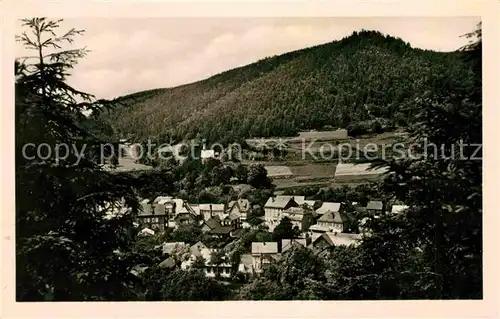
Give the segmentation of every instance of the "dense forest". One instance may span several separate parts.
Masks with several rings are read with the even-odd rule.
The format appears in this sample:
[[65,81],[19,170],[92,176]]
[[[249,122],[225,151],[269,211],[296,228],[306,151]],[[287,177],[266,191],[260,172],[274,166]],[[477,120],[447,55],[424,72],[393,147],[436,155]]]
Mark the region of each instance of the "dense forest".
[[445,82],[449,87],[468,85],[472,79],[471,70],[461,61],[459,52],[436,52],[414,48],[402,40],[373,31],[362,30],[341,40],[264,59],[249,65],[218,74],[205,80],[173,88],[146,91],[119,98],[114,102],[121,102],[113,111],[104,113],[99,117],[110,124],[119,137],[129,136],[140,140],[154,138],[179,140],[193,138],[198,134],[209,141],[233,142],[247,137],[289,136],[296,134],[299,130],[347,128],[354,130],[360,126],[368,130],[375,126],[382,130],[405,125],[417,113],[414,103],[415,98],[435,89],[435,82]]

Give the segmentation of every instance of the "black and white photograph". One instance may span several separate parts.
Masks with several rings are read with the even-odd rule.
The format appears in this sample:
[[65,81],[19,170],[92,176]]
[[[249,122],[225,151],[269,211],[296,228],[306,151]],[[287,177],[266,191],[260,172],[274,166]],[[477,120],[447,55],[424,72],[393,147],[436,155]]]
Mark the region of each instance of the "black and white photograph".
[[15,206],[15,302],[114,301],[315,301],[483,300],[483,61],[481,16],[237,17],[71,17],[66,16],[16,16],[14,76]]

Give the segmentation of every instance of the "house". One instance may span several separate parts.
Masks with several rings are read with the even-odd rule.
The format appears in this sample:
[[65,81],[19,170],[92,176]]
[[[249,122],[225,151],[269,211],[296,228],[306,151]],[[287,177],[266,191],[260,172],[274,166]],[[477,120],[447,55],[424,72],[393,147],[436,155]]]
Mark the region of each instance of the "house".
[[260,273],[271,263],[279,257],[278,250],[278,242],[252,242],[252,248],[251,252],[253,260],[253,268],[256,273]]
[[246,221],[248,214],[250,211],[251,207],[250,202],[246,199],[239,199],[235,201],[230,201],[227,206],[227,210],[226,211],[228,214],[235,213],[239,214],[241,223],[242,223],[242,227],[247,228],[251,227],[250,226]]
[[176,215],[180,210],[185,209],[186,203],[181,199],[174,198],[169,196],[159,196],[154,199],[153,204],[150,204],[148,199],[143,200],[141,203],[143,209],[143,214],[139,214],[139,219],[145,219],[149,221],[149,223],[157,223],[161,228],[172,227],[176,227],[175,219]]
[[[279,223],[282,217],[283,211],[288,209],[292,207],[298,207],[299,205],[295,200],[295,196],[283,196],[278,196],[269,198],[264,207],[265,214],[264,216],[264,220],[270,231],[272,232]],[[299,202],[304,200],[303,196],[298,198]]]
[[229,237],[233,229],[231,226],[223,226],[219,217],[217,216],[211,218],[203,223],[201,227],[202,232],[203,232],[210,235],[221,238],[225,237]]
[[312,232],[336,232],[340,233],[344,231],[344,227],[345,219],[340,212],[331,212],[329,211],[324,214],[318,219],[316,224],[309,227]]
[[291,248],[296,247],[305,247],[307,246],[306,241],[306,239],[282,239],[281,244],[281,252],[284,253],[290,250]]
[[241,228],[241,218],[238,212],[233,212],[232,213],[225,215],[221,218],[221,225],[224,226],[228,226],[235,230]]
[[200,241],[196,242],[198,243],[193,244],[190,248],[191,254],[195,255],[196,256],[201,256],[201,250],[204,249],[209,248]]
[[308,247],[316,254],[320,256],[326,256],[331,248],[338,246],[354,246],[358,245],[360,240],[362,236],[358,234],[339,233],[333,232],[326,232],[314,240],[312,242]]
[[383,205],[382,201],[369,201],[366,207],[366,212],[372,215],[381,215],[383,212],[384,205]]
[[253,263],[253,259],[252,254],[242,254],[240,258],[240,262],[238,266],[238,271],[242,273],[250,273],[248,274],[254,273]]
[[201,224],[201,229],[203,233],[207,233],[217,227],[221,227],[222,226],[221,223],[220,218],[217,216],[213,217],[208,219],[209,220],[204,221],[202,225]]
[[223,204],[201,204],[198,206],[199,212],[199,214],[204,221],[206,221],[213,217],[218,216],[220,216],[219,217],[225,213],[225,205]]
[[391,210],[391,214],[400,214],[405,212],[409,207],[410,206],[404,205],[393,205]]
[[341,208],[342,210],[343,208],[341,203],[333,202],[323,202],[321,206],[316,211],[316,212],[318,215],[322,215],[328,212],[341,212]]
[[282,217],[288,217],[292,223],[293,227],[297,227],[302,233],[308,231],[310,226],[314,224],[314,219],[316,215],[312,210],[308,210],[301,207],[292,207],[282,212]]
[[140,202],[140,207],[139,211],[137,215],[137,222],[143,226],[154,230],[157,229],[163,230],[166,226],[167,215],[164,206],[159,204],[153,207],[148,199],[145,199]]
[[232,271],[232,265],[226,261],[224,261],[218,264],[212,264],[212,255],[218,251],[218,250],[204,247],[200,249],[197,253],[191,254],[188,260],[181,262],[181,269],[185,270],[190,268],[194,263],[196,259],[201,257],[204,261],[203,271],[207,277],[214,277],[218,275],[225,278],[230,278]]
[[293,199],[299,206],[306,204],[305,196],[300,196],[284,195],[280,195],[280,197],[285,198]]
[[198,217],[193,214],[187,211],[182,211],[184,212],[180,212],[175,216],[174,220],[176,227],[192,225],[197,225],[198,223]]

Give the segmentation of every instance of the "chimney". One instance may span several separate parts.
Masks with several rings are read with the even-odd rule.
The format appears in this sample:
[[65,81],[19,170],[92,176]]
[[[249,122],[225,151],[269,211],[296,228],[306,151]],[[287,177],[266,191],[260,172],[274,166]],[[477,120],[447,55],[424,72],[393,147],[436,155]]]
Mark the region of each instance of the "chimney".
[[213,216],[212,209],[212,204],[209,204],[210,218],[214,217]]

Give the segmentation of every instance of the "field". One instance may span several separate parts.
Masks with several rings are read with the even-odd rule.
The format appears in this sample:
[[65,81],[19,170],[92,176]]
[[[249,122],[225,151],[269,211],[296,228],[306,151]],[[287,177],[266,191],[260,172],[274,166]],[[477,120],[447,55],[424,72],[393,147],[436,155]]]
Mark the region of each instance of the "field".
[[[357,185],[380,179],[382,171],[364,171],[369,165],[342,165],[342,171],[335,176],[340,154],[342,155],[340,163],[365,163],[370,161],[370,156],[379,157],[383,154],[387,156],[392,154],[391,145],[405,140],[406,136],[405,132],[391,132],[354,138],[341,136],[341,134],[337,136],[322,134],[326,132],[303,132],[304,141],[297,137],[281,139],[286,140],[287,150],[286,155],[281,158],[256,161],[247,160],[241,161],[246,164],[255,163],[263,164],[268,170],[277,190],[314,185],[327,186]],[[265,139],[268,143],[279,142],[279,139]],[[386,148],[383,153],[382,148]]]

